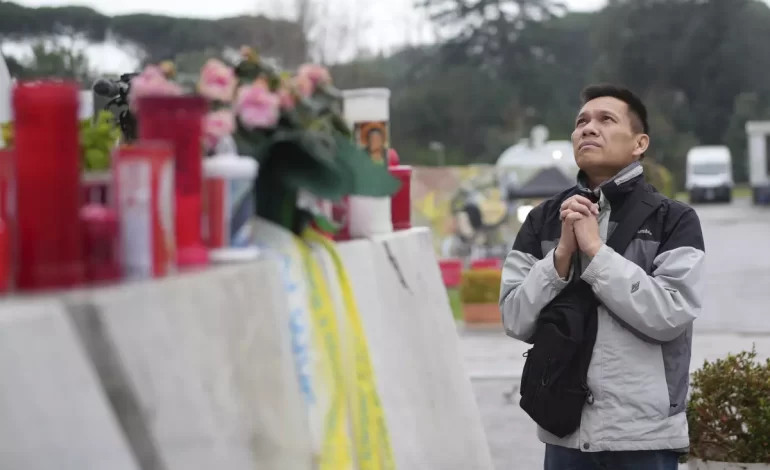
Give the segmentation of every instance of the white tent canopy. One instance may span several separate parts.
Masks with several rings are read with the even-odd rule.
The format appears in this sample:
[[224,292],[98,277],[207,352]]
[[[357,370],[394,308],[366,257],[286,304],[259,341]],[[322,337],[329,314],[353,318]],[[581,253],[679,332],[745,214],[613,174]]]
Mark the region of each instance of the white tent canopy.
[[537,147],[530,147],[525,141],[512,146],[505,150],[498,159],[495,166],[500,169],[508,167],[544,167],[557,166],[571,173],[577,169],[574,157],[572,143],[569,141],[548,141]]

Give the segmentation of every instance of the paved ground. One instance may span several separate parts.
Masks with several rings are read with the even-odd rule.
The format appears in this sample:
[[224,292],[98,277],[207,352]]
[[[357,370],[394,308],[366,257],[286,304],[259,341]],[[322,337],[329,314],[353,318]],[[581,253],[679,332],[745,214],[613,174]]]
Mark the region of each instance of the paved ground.
[[[739,200],[729,206],[696,206],[702,222],[707,247],[707,299],[701,316],[696,322],[692,364],[694,369],[705,361],[750,348],[754,343],[760,356],[770,357],[770,316],[768,309],[770,298],[770,209],[755,209],[744,200]],[[505,396],[517,382],[523,363],[522,352],[526,350],[525,345],[507,338],[500,331],[461,329],[461,345],[468,371],[471,377],[493,457],[497,470],[538,470],[542,468],[543,445],[535,438],[534,425],[518,406],[517,393],[510,402]]]

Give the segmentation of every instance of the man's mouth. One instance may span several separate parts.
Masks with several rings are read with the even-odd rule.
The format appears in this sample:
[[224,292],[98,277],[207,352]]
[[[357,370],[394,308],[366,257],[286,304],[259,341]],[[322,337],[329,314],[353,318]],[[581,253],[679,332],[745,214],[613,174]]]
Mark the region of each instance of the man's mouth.
[[590,148],[598,148],[600,147],[598,143],[594,142],[584,142],[580,144],[579,149]]

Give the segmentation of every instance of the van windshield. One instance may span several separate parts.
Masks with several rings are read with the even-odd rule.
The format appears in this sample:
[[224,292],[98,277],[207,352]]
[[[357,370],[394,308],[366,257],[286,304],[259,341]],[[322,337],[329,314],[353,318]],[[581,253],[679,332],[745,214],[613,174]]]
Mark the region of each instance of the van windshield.
[[728,168],[727,165],[720,163],[705,163],[693,165],[692,169],[692,173],[696,175],[718,175],[723,174],[728,172]]

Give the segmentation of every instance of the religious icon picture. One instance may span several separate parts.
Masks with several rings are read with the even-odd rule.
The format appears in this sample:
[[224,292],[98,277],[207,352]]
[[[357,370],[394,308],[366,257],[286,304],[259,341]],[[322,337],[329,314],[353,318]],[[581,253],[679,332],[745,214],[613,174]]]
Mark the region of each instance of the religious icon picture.
[[360,147],[367,151],[367,152],[375,163],[386,165],[388,164],[388,155],[389,139],[387,122],[383,121],[375,121],[373,122],[360,122],[355,124],[355,131],[356,141]]

